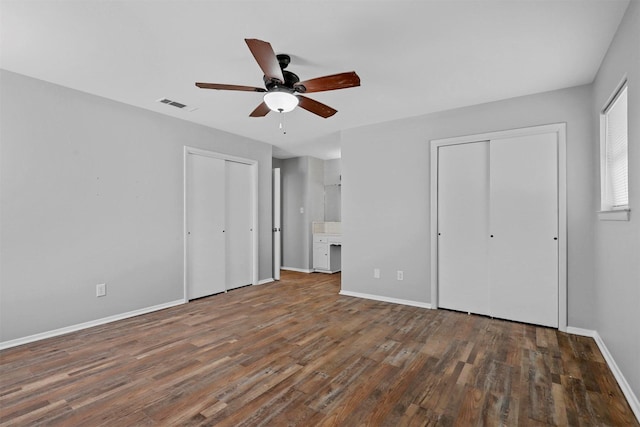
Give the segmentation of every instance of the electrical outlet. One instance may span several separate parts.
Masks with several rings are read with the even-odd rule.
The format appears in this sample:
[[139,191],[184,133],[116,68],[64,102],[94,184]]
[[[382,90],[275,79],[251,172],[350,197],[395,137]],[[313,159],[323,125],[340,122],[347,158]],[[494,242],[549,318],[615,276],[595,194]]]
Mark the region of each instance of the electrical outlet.
[[100,284],[97,284],[96,287],[96,297],[99,297],[106,296],[106,284],[104,283]]
[[380,277],[380,269],[378,268],[374,268],[374,270],[373,277],[377,279],[381,278]]
[[402,270],[398,270],[397,273],[397,280],[401,281],[402,279],[403,281],[403,272]]

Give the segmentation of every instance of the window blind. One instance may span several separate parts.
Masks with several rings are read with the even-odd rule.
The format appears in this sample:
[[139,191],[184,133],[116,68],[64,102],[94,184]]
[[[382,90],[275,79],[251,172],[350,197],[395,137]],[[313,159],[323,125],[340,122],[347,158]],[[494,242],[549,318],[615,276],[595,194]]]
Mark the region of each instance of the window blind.
[[606,133],[605,152],[605,183],[606,187],[605,196],[605,203],[610,208],[619,208],[628,206],[628,142],[627,119],[627,87],[625,85],[604,112],[605,118]]

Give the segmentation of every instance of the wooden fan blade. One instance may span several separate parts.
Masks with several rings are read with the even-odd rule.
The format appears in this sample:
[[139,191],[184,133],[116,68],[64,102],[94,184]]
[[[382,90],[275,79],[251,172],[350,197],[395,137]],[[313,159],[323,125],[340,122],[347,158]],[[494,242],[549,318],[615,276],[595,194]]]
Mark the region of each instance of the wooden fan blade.
[[299,99],[299,106],[304,109],[310,112],[325,118],[327,118],[332,116],[338,111],[324,104],[310,98],[305,97],[301,95],[297,95]]
[[206,83],[202,83],[198,82],[194,84],[199,88],[208,89],[224,90],[243,91],[262,92],[266,92],[266,90],[262,88],[249,86],[235,85],[226,84]]
[[347,88],[360,86],[360,77],[353,71],[320,77],[300,82],[294,85],[295,90],[302,93],[309,93]]
[[244,39],[254,57],[267,78],[273,80],[277,80],[281,83],[284,83],[284,77],[276,56],[270,43],[256,39]]
[[271,111],[269,107],[267,106],[265,102],[262,102],[250,115],[250,117],[263,117]]

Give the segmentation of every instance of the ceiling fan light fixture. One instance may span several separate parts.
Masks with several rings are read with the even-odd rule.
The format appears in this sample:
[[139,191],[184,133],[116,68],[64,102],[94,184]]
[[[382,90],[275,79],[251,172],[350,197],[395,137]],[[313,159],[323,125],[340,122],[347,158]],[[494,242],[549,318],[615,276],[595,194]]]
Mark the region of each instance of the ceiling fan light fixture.
[[288,92],[282,91],[273,91],[265,94],[264,99],[265,104],[269,107],[269,109],[275,112],[290,112],[298,105],[299,101],[298,97]]
[[304,94],[348,88],[360,86],[360,77],[353,71],[324,76],[302,81],[297,75],[292,72],[285,70],[289,64],[291,57],[285,54],[276,55],[270,43],[256,39],[244,39],[247,45],[263,73],[263,80],[265,88],[232,84],[225,84],[196,82],[196,86],[203,89],[259,92],[264,94],[264,100],[250,113],[249,117],[264,117],[271,111],[283,113],[292,111],[297,106],[309,112],[325,119],[334,115],[336,110],[320,102],[302,95]]

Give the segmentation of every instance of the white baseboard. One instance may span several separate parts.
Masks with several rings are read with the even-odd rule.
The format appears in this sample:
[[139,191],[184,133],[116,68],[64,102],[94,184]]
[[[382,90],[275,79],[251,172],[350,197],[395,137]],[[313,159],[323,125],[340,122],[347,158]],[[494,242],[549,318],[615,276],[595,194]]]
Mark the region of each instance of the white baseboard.
[[341,290],[338,294],[342,295],[360,298],[373,300],[392,303],[411,306],[423,308],[431,309],[431,304],[429,303],[420,302],[409,300],[400,299],[382,296],[370,294]]
[[321,273],[326,274],[333,274],[341,271],[340,269],[336,270],[328,270],[314,269],[313,272]]
[[597,331],[573,327],[567,327],[567,333],[577,335],[590,337],[594,339],[606,362],[613,374],[639,423],[640,421],[640,402],[628,383],[625,378],[603,340]]
[[596,333],[598,333],[594,330],[592,330],[574,327],[568,326],[566,332],[570,334],[582,336],[585,336],[594,338]]
[[128,312],[90,321],[53,330],[7,341],[0,342],[0,350],[9,348],[61,335],[96,326],[156,311],[168,308],[185,303],[185,299],[181,299]]
[[261,285],[273,282],[276,281],[272,278],[267,278],[269,279],[264,279],[259,281],[257,284],[257,285]]
[[291,267],[281,267],[281,270],[293,271],[296,272],[307,273],[311,273],[314,271],[310,269],[303,269]]

